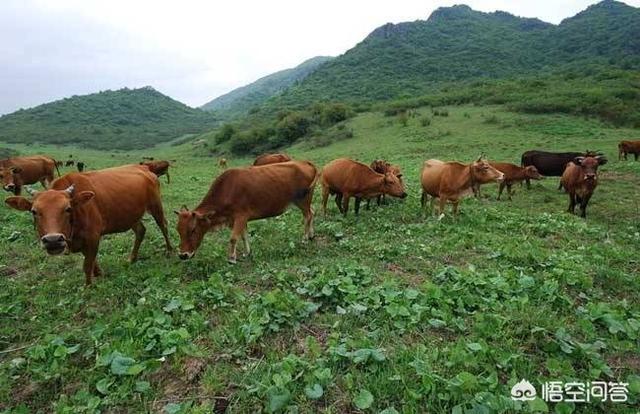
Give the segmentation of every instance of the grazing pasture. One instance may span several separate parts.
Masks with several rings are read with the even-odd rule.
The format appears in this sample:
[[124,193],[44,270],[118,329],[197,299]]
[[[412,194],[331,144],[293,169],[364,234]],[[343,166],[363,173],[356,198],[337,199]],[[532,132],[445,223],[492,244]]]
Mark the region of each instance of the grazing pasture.
[[[37,244],[31,216],[0,205],[0,409],[9,412],[161,412],[172,413],[257,412],[512,413],[516,412],[635,413],[640,399],[640,163],[617,160],[617,142],[640,135],[638,130],[610,127],[598,121],[561,115],[520,115],[495,107],[448,107],[448,117],[431,117],[430,108],[419,108],[407,120],[366,112],[345,122],[354,136],[323,147],[305,141],[285,150],[295,159],[309,159],[320,167],[334,158],[349,157],[367,163],[382,158],[401,167],[409,197],[343,217],[331,201],[326,218],[320,214],[320,187],[314,197],[316,238],[303,244],[301,214],[294,208],[276,218],[248,223],[253,255],[231,266],[226,262],[229,230],[208,234],[192,261],[164,257],[162,235],[147,215],[147,233],[137,263],[127,263],[132,233],[104,237],[99,258],[105,274],[85,289],[80,255],[48,257]],[[467,198],[460,203],[460,215],[441,218],[421,212],[419,171],[426,158],[471,162],[484,152],[489,160],[519,164],[521,152],[531,149],[559,151],[601,150],[610,161],[599,169],[600,182],[590,203],[587,220],[566,213],[567,195],[558,190],[558,177],[533,182],[531,191],[516,185],[512,200],[496,201],[498,184],[484,185],[481,199]],[[195,157],[188,143],[125,154],[72,148],[91,169],[136,162],[149,153],[157,159],[173,159],[170,185],[160,180],[165,211],[195,207],[221,170],[216,158]],[[511,386],[526,378],[539,390],[543,381],[610,381],[630,383],[628,403],[546,403],[540,399],[519,403],[510,398]],[[10,145],[22,154],[45,153],[64,160],[70,148]],[[172,243],[177,245],[176,216],[167,213]],[[252,164],[253,158],[225,158],[230,167]]]

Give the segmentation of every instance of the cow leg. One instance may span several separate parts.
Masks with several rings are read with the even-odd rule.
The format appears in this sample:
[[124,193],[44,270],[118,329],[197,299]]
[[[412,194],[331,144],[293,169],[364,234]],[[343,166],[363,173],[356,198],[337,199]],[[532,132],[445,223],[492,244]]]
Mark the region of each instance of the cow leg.
[[345,217],[347,216],[350,198],[351,197],[350,194],[343,194],[342,197],[343,197],[342,204],[342,212]]
[[421,195],[421,208],[424,209],[426,202],[428,198],[428,197],[427,193],[423,190],[423,191]]
[[588,204],[591,197],[591,194],[588,194],[581,198],[580,202],[580,206],[581,214],[580,214],[582,218],[586,218],[586,209]]
[[386,205],[386,198],[384,194],[382,194],[377,196],[377,204],[379,207],[382,203],[382,205]]
[[531,187],[530,181],[531,180],[527,178],[528,179],[525,179],[526,183],[526,187],[529,191]]
[[243,217],[244,218],[236,218],[233,223],[229,249],[228,258],[228,262],[231,264],[237,264],[237,244],[238,238],[242,237],[242,236],[246,230],[247,219]]
[[507,188],[508,196],[509,200],[512,200],[512,193],[513,195],[512,188],[512,184],[507,184]]
[[327,212],[327,203],[329,195],[329,188],[324,186],[322,186],[322,203],[323,215],[326,216]]
[[[366,203],[366,209],[369,210],[370,210],[370,205],[371,199],[369,198],[367,198]],[[379,201],[378,204],[379,206]]]
[[170,184],[170,176],[168,171],[167,170],[166,176],[167,180],[167,184]]
[[440,215],[444,215],[444,210],[447,202],[447,198],[442,196],[440,196],[439,199],[439,213]]
[[296,204],[297,206],[302,212],[304,220],[304,233],[303,240],[310,240],[315,237],[313,225],[313,210],[311,206],[313,193],[311,191],[302,201]]
[[359,213],[360,206],[362,198],[358,197],[355,197],[355,205],[354,209],[355,211],[355,215],[358,215]]
[[503,192],[504,188],[506,185],[505,181],[501,181],[499,185],[499,191],[498,195],[497,200],[500,200],[502,192]]
[[246,229],[242,234],[242,238],[244,246],[245,251],[243,255],[245,257],[247,257],[251,255],[251,251],[249,241],[248,231]]
[[334,200],[340,212],[342,213],[342,197],[343,199],[342,193],[336,193],[335,199]]
[[21,194],[22,186],[20,185],[15,185],[13,192],[15,196],[20,196]]
[[135,239],[133,248],[129,257],[129,262],[134,263],[137,259],[140,246],[144,238],[146,231],[146,229],[142,223],[142,221],[139,221],[132,226],[132,229],[135,235]]
[[166,256],[170,257],[173,250],[168,234],[167,225],[167,221],[164,214],[161,202],[158,199],[157,202],[154,202],[149,206],[148,210],[154,219],[157,225],[160,229],[165,240]]
[[574,214],[576,202],[576,198],[575,193],[571,192],[569,195],[570,202],[569,205],[567,212]]
[[83,266],[83,270],[85,274],[85,282],[86,286],[91,285],[92,281],[92,276],[97,276],[101,273],[99,272],[96,274],[95,270],[97,266],[97,253],[98,247],[97,242],[95,245],[91,245],[87,246],[83,252],[84,258]]
[[453,200],[452,203],[452,211],[454,216],[456,216],[458,213],[459,200]]
[[[637,153],[634,153],[635,162],[636,160],[637,162],[640,154],[636,152]],[[626,157],[625,158],[626,160]]]

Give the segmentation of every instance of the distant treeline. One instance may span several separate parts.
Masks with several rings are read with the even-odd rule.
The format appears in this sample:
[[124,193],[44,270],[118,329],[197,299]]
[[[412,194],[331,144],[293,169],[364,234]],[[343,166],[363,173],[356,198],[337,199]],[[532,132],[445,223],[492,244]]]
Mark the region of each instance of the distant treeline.
[[211,129],[217,125],[214,116],[201,110],[191,108],[162,94],[150,87],[136,89],[123,89],[116,91],[108,91],[82,96],[75,96],[0,117],[0,141],[22,143],[70,144],[99,149],[135,149],[149,147],[189,133],[201,133]]

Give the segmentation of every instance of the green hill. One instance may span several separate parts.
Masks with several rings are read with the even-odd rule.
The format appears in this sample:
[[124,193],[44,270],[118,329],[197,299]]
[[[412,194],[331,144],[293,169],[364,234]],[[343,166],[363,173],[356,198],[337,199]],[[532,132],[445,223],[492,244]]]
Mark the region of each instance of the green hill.
[[164,95],[149,86],[137,89],[123,89],[115,91],[110,90],[83,96],[76,96],[45,104],[26,110],[22,110],[0,117],[0,141],[15,143],[71,144],[98,149],[132,149],[149,147],[161,142],[167,141],[188,133],[200,133],[212,128],[217,124],[214,115],[187,106]]
[[485,13],[476,11],[464,5],[437,9],[427,20],[396,24],[388,24],[378,28],[351,50],[322,66],[298,85],[291,88],[269,104],[275,108],[303,106],[318,101],[370,102],[418,95],[431,92],[436,84],[472,79],[490,79],[535,74],[572,64],[591,63],[611,64],[627,69],[640,69],[640,10],[620,2],[605,0],[555,26],[535,19],[517,17],[504,12]]
[[277,72],[259,79],[251,84],[238,88],[211,101],[201,106],[202,110],[215,111],[218,116],[224,119],[229,119],[248,114],[251,109],[256,107],[263,103],[268,99],[278,94],[295,83],[305,78],[333,57],[319,56],[310,59],[295,67]]

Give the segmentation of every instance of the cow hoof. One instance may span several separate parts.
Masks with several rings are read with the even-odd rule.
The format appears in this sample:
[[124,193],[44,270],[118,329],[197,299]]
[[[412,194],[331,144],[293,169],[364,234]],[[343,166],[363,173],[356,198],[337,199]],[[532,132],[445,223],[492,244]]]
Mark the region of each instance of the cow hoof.
[[442,212],[438,217],[438,221],[441,221],[445,216],[444,212],[443,214]]
[[237,262],[236,258],[230,257],[228,259],[228,263],[233,265],[237,264]]

